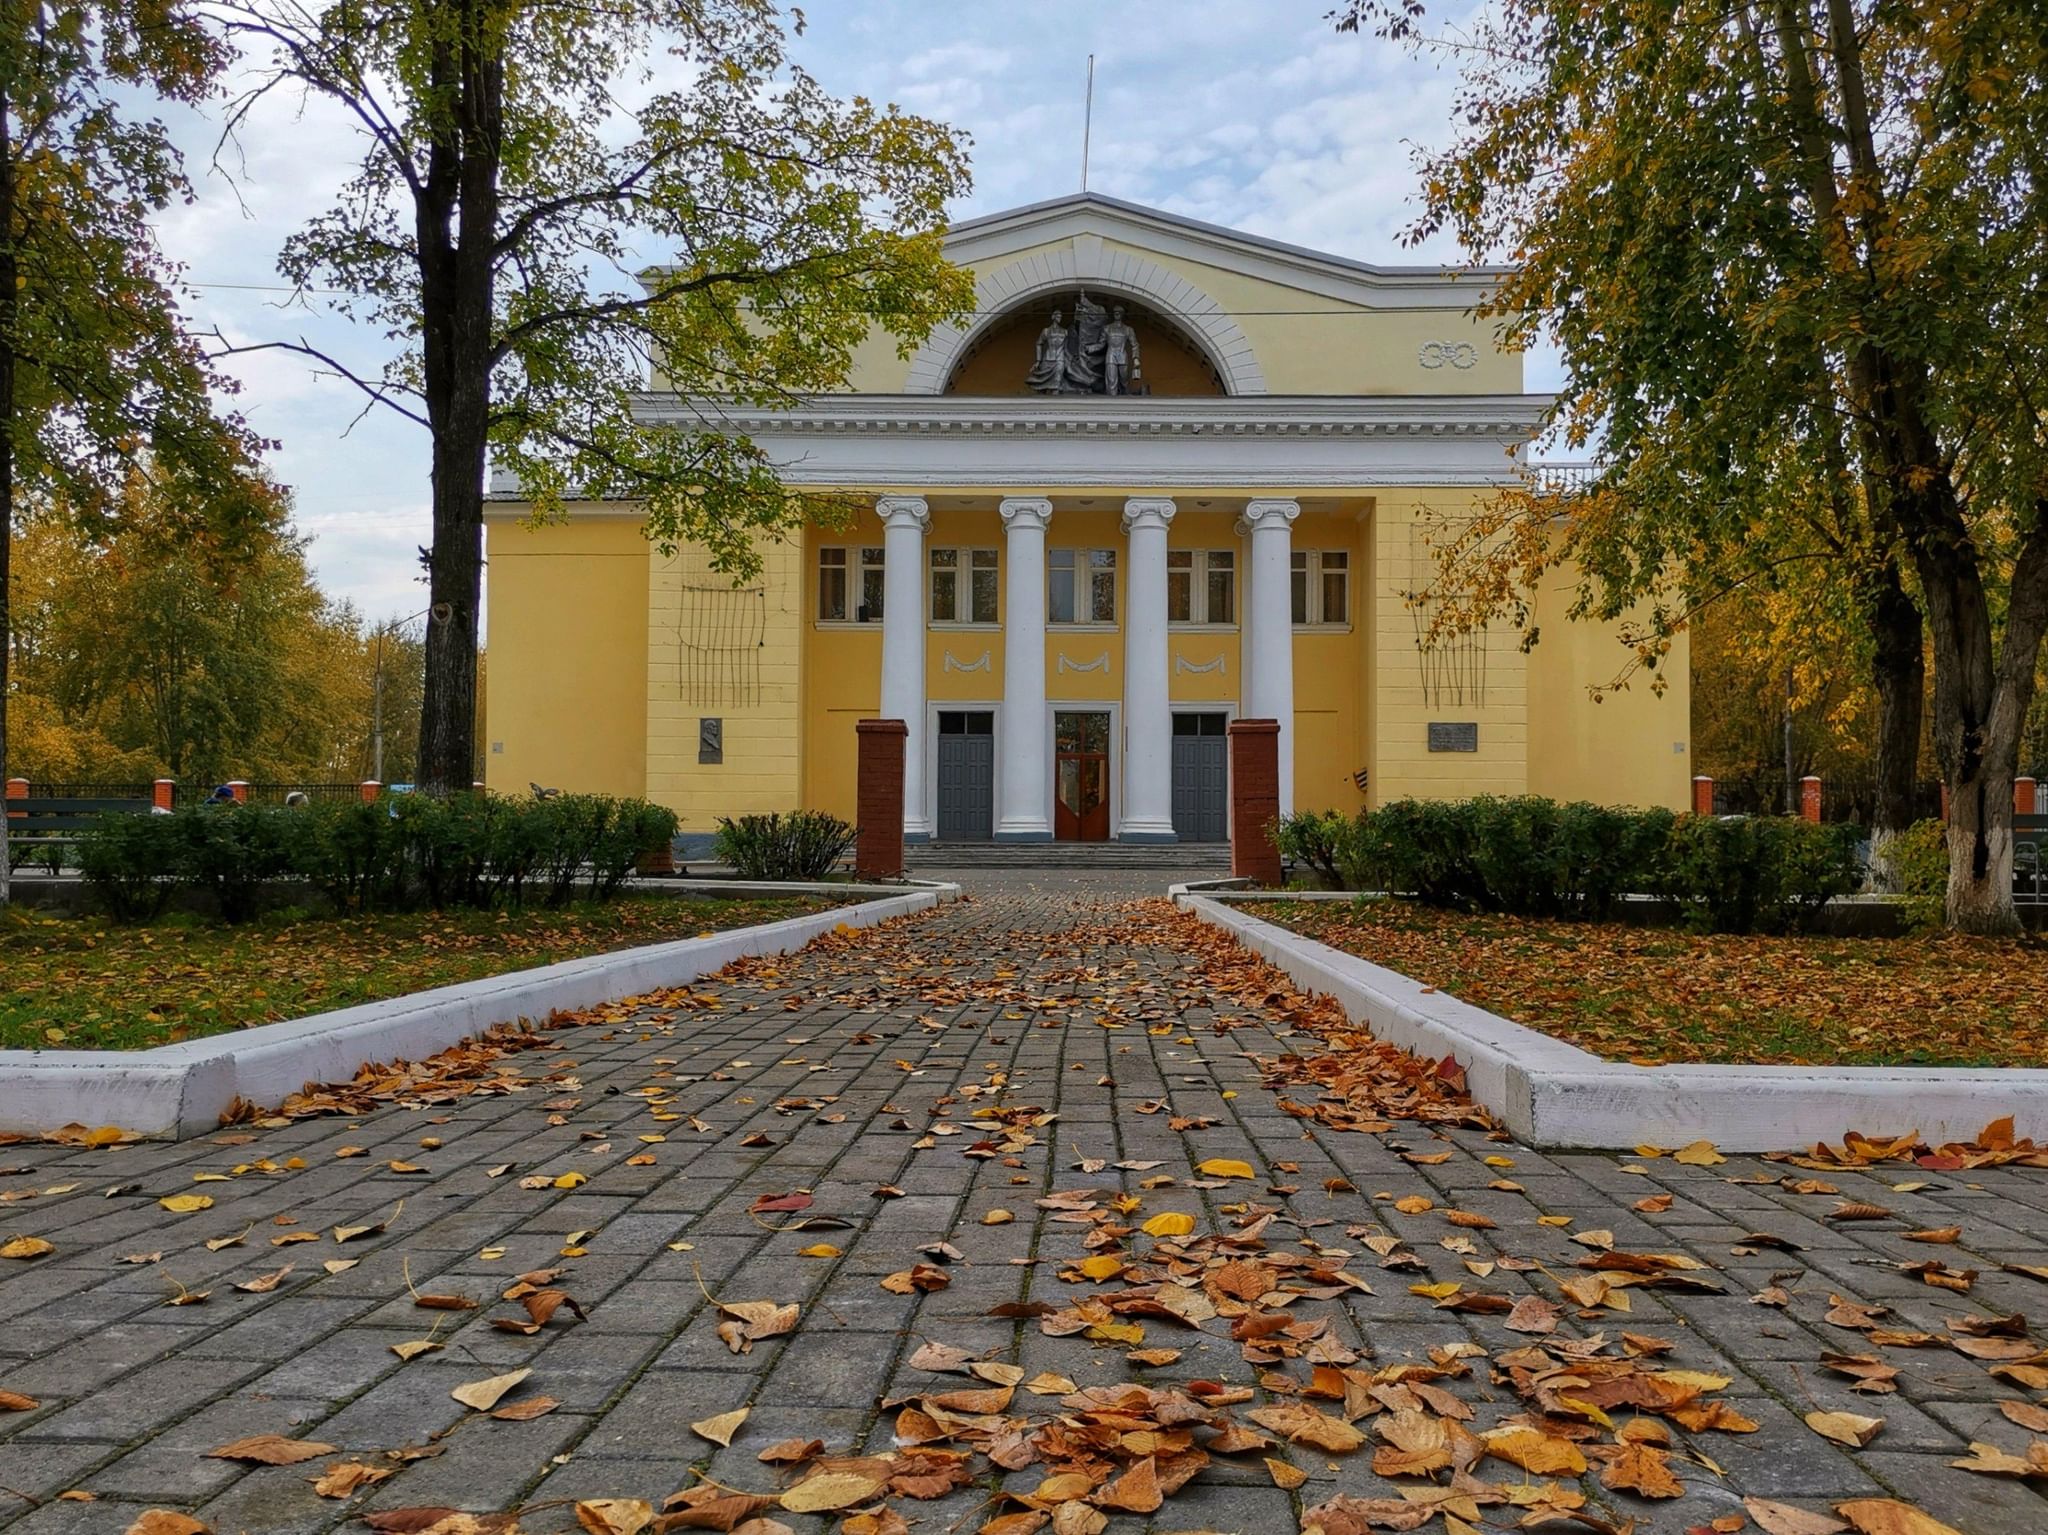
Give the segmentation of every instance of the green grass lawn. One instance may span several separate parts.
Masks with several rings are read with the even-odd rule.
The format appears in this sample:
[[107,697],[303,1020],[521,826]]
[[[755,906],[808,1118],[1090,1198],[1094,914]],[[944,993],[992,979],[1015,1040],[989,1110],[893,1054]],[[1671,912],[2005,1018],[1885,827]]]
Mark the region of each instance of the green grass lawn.
[[728,900],[639,895],[607,902],[513,912],[459,911],[296,919],[283,915],[234,928],[173,917],[149,926],[125,927],[95,918],[53,917],[26,910],[0,910],[0,1048],[135,1049],[190,1039],[549,963],[797,916],[836,904],[816,896]]
[[2048,947],[2040,939],[1990,940],[1935,933],[1882,939],[1697,935],[1673,928],[1538,920],[1440,911],[1401,901],[1261,903],[1250,912],[1611,1060],[1641,1063],[2048,1066]]

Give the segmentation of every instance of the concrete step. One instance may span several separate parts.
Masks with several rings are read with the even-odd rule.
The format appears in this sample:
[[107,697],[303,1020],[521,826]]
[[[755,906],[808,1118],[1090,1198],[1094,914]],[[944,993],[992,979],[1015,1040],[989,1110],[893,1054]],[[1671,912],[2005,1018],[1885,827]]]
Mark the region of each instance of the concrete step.
[[1230,857],[1228,844],[1146,844],[1055,842],[1019,843],[968,842],[915,844],[905,850],[911,870],[936,869],[1071,868],[1186,870],[1205,873],[1228,872]]

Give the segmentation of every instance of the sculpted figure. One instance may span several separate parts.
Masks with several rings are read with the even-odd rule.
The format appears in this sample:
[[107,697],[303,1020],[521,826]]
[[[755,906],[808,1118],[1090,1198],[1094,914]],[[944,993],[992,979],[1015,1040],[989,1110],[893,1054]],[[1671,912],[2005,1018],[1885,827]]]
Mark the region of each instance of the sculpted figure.
[[1123,305],[1113,307],[1111,322],[1104,328],[1103,392],[1110,395],[1127,394],[1129,382],[1140,376],[1141,368],[1139,345],[1135,332],[1125,320]]
[[1067,385],[1066,392],[1095,394],[1103,392],[1104,335],[1107,311],[1082,290],[1078,293],[1074,307],[1074,325],[1066,372]]
[[1041,332],[1037,340],[1034,365],[1026,381],[1028,387],[1037,392],[1052,393],[1066,392],[1066,377],[1069,333],[1062,321],[1062,311],[1054,309],[1050,322]]

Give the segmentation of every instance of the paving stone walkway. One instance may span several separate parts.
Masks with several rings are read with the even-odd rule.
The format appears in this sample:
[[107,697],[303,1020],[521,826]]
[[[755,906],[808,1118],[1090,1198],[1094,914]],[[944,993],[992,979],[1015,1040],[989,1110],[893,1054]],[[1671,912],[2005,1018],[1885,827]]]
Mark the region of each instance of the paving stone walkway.
[[[1141,1371],[1117,1347],[988,1313],[1005,1302],[1077,1302],[1060,1269],[1084,1256],[1088,1228],[1036,1203],[1059,1189],[1142,1196],[1142,1214],[1183,1210],[1217,1231],[1247,1197],[1277,1205],[1276,1246],[1312,1234],[1373,1286],[1317,1308],[1367,1368],[1529,1347],[1500,1317],[1439,1310],[1411,1284],[1471,1279],[1468,1257],[1540,1260],[1541,1268],[1491,1273],[1487,1290],[1547,1296],[1587,1251],[1569,1232],[1605,1228],[1620,1249],[1693,1255],[1727,1286],[1722,1296],[1633,1290],[1630,1313],[1564,1321],[1567,1334],[1619,1329],[1676,1341],[1665,1364],[1729,1377],[1721,1393],[1758,1431],[1672,1436],[1685,1497],[1657,1504],[1584,1481],[1592,1527],[1676,1535],[1741,1511],[1744,1494],[1820,1509],[1841,1498],[1902,1496],[1968,1535],[2039,1535],[2048,1505],[2026,1482],[1951,1468],[1973,1439],[2022,1452],[2031,1438],[1999,1406],[2040,1400],[1946,1347],[1886,1350],[1898,1391],[1858,1395],[1820,1356],[1868,1351],[1867,1339],[1819,1320],[1834,1296],[1890,1307],[1885,1326],[1945,1333],[1957,1318],[2038,1310],[2048,1286],[1999,1265],[2048,1263],[2048,1172],[1922,1175],[1895,1167],[1830,1176],[1844,1198],[1881,1204],[1903,1219],[1854,1225],[1821,1218],[1840,1202],[1765,1182],[1789,1169],[1747,1157],[1704,1168],[1659,1159],[1538,1153],[1471,1130],[1341,1133],[1283,1111],[1252,1059],[1303,1047],[1283,1007],[1258,1012],[1214,995],[1190,953],[1097,946],[1139,891],[1132,877],[1044,873],[984,878],[964,902],[698,988],[719,1005],[669,1008],[559,1033],[560,1052],[514,1056],[532,1089],[189,1141],[94,1151],[0,1146],[0,1238],[42,1237],[54,1252],[0,1266],[0,1388],[40,1404],[0,1415],[0,1526],[11,1535],[117,1532],[151,1506],[187,1510],[220,1535],[361,1529],[365,1512],[423,1506],[524,1511],[525,1532],[575,1531],[578,1499],[661,1499],[701,1479],[773,1493],[793,1478],[756,1457],[777,1440],[820,1438],[835,1455],[891,1447],[894,1399],[980,1382],[912,1368],[909,1356],[932,1340],[1087,1386],[1258,1381],[1219,1319],[1196,1333],[1154,1325],[1146,1341],[1181,1348],[1177,1362]],[[1333,1493],[1399,1497],[1362,1454],[1331,1456],[1294,1447],[1304,1485],[1281,1491],[1257,1455],[1219,1456],[1153,1515],[1115,1514],[1115,1531],[1289,1532]],[[1005,1476],[978,1460],[975,1483],[932,1501],[890,1500],[918,1535],[979,1529]],[[530,1337],[492,1325],[525,1314],[497,1298],[521,1273],[548,1267],[588,1317],[562,1310]],[[731,1353],[710,1298],[800,1304],[797,1328]],[[455,1386],[530,1368],[506,1405],[547,1395],[560,1406],[526,1421],[494,1420],[451,1399]],[[338,1453],[293,1466],[251,1465],[204,1452],[262,1433],[319,1440]],[[996,1103],[1057,1111],[1031,1145],[970,1157]],[[1457,1387],[1480,1430],[1525,1406],[1482,1360]],[[1801,1422],[1816,1407],[1882,1417],[1884,1429],[1860,1452],[1830,1443]],[[948,1240],[963,1254],[942,1290],[893,1294],[880,1284]],[[1360,1223],[1408,1241],[1428,1270],[1388,1272],[1345,1229]],[[313,1479],[349,1458],[393,1473],[346,1500],[319,1496]],[[1933,1256],[1981,1274],[1968,1294],[1930,1287],[1898,1266]],[[1200,1188],[1193,1164],[1214,1157],[1252,1162],[1262,1181]],[[715,1448],[687,1425],[748,1406],[729,1448]],[[1961,1225],[1958,1246],[1915,1245],[1906,1229]],[[469,1296],[478,1310],[424,1310],[414,1295]],[[801,1215],[752,1207],[798,1190],[813,1201]],[[1019,1394],[1011,1411],[1051,1417],[1060,1399]],[[1449,1206],[1488,1216],[1493,1230],[1447,1227]],[[332,1230],[389,1218],[388,1229],[337,1245]],[[1489,1506],[1477,1527],[1512,1528],[1522,1508]],[[211,1208],[174,1215],[159,1200],[208,1194]],[[769,1511],[795,1531],[831,1529],[822,1517]],[[440,1348],[403,1362],[392,1346],[430,1337]],[[1390,1201],[1419,1194],[1437,1208],[1408,1216]],[[291,1263],[267,1293],[234,1288]],[[1400,1150],[1451,1153],[1435,1166],[1402,1161]],[[777,1230],[807,1215],[850,1223]],[[1790,1305],[1752,1304],[1774,1282]],[[1489,1459],[1479,1476],[1526,1480]]]

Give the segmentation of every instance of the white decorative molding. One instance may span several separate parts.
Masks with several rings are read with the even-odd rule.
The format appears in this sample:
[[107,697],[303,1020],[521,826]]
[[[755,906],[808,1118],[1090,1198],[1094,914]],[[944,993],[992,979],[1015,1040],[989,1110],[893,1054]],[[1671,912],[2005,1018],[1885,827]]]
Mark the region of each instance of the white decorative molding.
[[962,673],[987,672],[992,670],[992,651],[985,649],[977,660],[970,662],[958,661],[949,650],[944,652],[942,658],[942,671],[946,673],[958,672]]
[[1100,671],[1108,673],[1110,659],[1109,652],[1105,651],[1092,661],[1084,662],[1071,661],[1063,652],[1057,659],[1057,670],[1061,675],[1069,672],[1082,673]]
[[1174,659],[1176,674],[1191,673],[1197,674],[1216,673],[1227,675],[1227,655],[1220,654],[1208,662],[1197,664],[1190,661],[1184,656],[1176,655]]
[[1470,342],[1427,341],[1418,349],[1418,363],[1425,369],[1439,369],[1446,365],[1461,370],[1473,369],[1478,359],[1477,347]]
[[1087,284],[1108,297],[1132,297],[1161,313],[1203,352],[1230,396],[1266,395],[1265,376],[1246,334],[1214,298],[1180,276],[1131,250],[1101,251],[1099,236],[1093,249],[1081,243],[1089,236],[1078,233],[1057,249],[977,268],[975,317],[966,328],[944,325],[935,328],[914,353],[905,379],[906,394],[940,396],[958,364],[990,329],[1006,322],[1010,313],[1045,295],[1065,292]]

